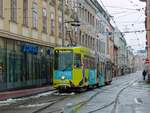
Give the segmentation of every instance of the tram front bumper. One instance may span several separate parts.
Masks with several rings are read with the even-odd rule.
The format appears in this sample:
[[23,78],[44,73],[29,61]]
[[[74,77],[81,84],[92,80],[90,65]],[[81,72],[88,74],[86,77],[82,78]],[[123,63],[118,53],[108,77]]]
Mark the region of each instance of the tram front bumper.
[[67,88],[67,87],[71,87],[70,84],[69,80],[54,80],[53,87],[57,89],[60,87]]

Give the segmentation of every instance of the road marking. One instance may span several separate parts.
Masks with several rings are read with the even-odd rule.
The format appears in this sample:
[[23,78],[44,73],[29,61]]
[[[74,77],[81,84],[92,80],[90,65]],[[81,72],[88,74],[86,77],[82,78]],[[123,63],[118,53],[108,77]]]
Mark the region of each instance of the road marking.
[[67,103],[66,106],[72,106],[74,104],[70,103]]
[[[29,105],[21,105],[21,106],[19,106],[19,108],[32,108],[32,107],[40,107],[40,106],[46,106],[46,105],[49,105],[50,103],[41,103],[41,104],[29,104]],[[52,102],[51,102],[52,103]]]
[[137,81],[136,83],[133,83],[133,87],[134,86],[138,85]]
[[143,104],[143,102],[141,98],[134,98],[135,103],[138,104]]

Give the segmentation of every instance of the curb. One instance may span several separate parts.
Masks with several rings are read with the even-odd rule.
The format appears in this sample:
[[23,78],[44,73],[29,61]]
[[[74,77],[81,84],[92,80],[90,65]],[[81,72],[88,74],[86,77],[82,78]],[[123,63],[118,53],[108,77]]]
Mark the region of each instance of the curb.
[[20,90],[16,91],[2,92],[0,94],[0,101],[3,101],[12,98],[10,99],[14,99],[24,97],[35,95],[41,93],[47,92],[50,91],[54,91],[55,89],[51,87],[46,87],[48,88],[44,87],[46,88],[42,88],[28,89]]

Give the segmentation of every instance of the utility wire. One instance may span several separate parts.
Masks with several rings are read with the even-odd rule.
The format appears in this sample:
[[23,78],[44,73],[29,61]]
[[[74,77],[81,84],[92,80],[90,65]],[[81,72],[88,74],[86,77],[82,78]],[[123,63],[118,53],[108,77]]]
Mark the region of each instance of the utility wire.
[[135,14],[137,13],[131,12],[130,13],[118,16],[116,16],[116,19],[119,18],[126,16],[130,16],[132,14],[136,15]]
[[105,6],[108,7],[118,9],[123,9],[130,10],[141,11],[145,9],[143,8],[135,8],[137,9],[123,7],[113,6]]
[[136,11],[114,11],[110,14],[115,15],[117,15],[127,13],[131,13],[131,12],[135,13],[139,13]]
[[101,33],[105,33],[109,35],[112,35],[114,33],[142,33],[148,31],[150,31],[150,30],[132,30],[134,31],[130,31],[118,32],[99,32]]

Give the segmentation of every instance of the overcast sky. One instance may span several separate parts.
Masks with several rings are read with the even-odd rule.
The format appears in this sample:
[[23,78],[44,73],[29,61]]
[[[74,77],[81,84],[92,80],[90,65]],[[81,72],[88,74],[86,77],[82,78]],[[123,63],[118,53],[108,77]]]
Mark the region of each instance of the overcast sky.
[[145,42],[146,32],[135,32],[133,31],[145,30],[145,23],[144,25],[145,17],[145,3],[138,0],[97,0],[100,2],[101,6],[103,2],[103,6],[113,18],[113,19],[118,27],[121,31],[121,32],[132,31],[132,33],[125,33],[125,36],[128,46],[132,46],[132,48],[136,50],[145,49]]

